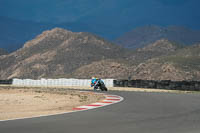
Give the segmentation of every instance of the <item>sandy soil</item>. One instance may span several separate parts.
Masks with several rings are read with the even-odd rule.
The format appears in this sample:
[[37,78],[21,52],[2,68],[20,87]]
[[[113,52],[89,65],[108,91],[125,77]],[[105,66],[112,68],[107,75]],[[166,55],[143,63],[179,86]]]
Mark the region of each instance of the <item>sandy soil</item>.
[[72,110],[72,108],[82,105],[84,105],[92,103],[104,99],[104,95],[97,95],[93,93],[89,92],[81,92],[73,90],[61,89],[56,89],[50,88],[46,89],[42,88],[31,88],[25,89],[27,88],[20,89],[22,88],[4,87],[0,87],[0,120],[3,120],[17,118],[28,117],[44,115],[60,113],[68,112]]
[[[126,91],[141,92],[153,92],[157,93],[155,92],[164,93],[196,93],[196,91],[187,91],[173,90],[157,89],[141,88],[124,87],[123,87],[108,87],[107,86],[108,90],[119,91]],[[91,87],[78,86],[76,87],[61,87],[67,89],[72,89],[77,90],[75,89],[87,90],[91,90],[92,92],[93,88]]]
[[[119,91],[126,91],[141,92],[149,92],[158,93],[156,92],[163,93],[197,93],[197,91],[188,91],[174,90],[157,89],[142,88],[125,87],[108,87],[108,90]],[[92,90],[92,88],[90,87],[70,87],[68,88],[79,89]]]
[[[128,91],[143,92],[153,92],[157,93],[155,92],[171,93],[197,93],[197,91],[187,91],[173,90],[157,89],[144,88],[140,88],[126,87],[108,87],[107,86],[108,90],[121,91]],[[71,86],[65,86],[61,87],[57,86],[52,86],[54,87],[47,87],[50,88],[61,88],[65,89],[84,90],[89,90],[93,91],[93,88],[92,87],[80,86],[72,87],[74,86],[69,87]],[[9,87],[14,87],[11,85],[0,85],[0,87],[6,86]],[[19,88],[21,87],[19,86],[14,86]]]

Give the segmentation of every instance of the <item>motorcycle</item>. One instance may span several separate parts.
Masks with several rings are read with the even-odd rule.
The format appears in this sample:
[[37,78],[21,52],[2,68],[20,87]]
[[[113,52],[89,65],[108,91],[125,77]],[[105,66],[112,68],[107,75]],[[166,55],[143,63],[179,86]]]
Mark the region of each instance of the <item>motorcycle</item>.
[[94,90],[96,90],[100,89],[102,91],[108,91],[108,90],[104,83],[101,79],[98,79],[94,85],[92,86],[94,86]]

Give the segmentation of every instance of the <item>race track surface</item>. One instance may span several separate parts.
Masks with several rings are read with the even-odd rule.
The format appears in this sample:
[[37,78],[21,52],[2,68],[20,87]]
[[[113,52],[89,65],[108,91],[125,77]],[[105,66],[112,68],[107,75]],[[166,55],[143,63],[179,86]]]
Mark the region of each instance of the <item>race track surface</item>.
[[0,121],[0,133],[80,133],[145,133],[200,133],[200,93],[186,94],[159,93],[133,92],[124,92],[110,91],[109,94],[113,94],[118,95],[124,97],[124,101],[119,103],[104,107],[91,110],[72,113],[61,115],[52,116],[20,120],[8,121]]

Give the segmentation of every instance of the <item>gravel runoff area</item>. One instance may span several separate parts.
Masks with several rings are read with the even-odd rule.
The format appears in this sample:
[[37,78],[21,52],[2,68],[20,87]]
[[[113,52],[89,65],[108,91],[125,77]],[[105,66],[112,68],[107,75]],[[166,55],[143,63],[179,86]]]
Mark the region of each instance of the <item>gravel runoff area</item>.
[[97,94],[90,92],[82,92],[75,90],[64,89],[54,88],[36,88],[30,87],[32,88],[20,87],[4,86],[0,86],[0,120],[4,120],[21,118],[30,117],[35,117],[43,115],[49,115],[63,113],[72,111],[75,107],[92,103],[102,100],[105,98],[102,94]]
[[[199,91],[188,91],[174,90],[158,89],[143,88],[139,88],[125,87],[107,87],[109,92],[109,90],[112,91],[126,91],[141,92],[153,92],[157,93],[155,92],[164,93],[196,93]],[[76,87],[63,87],[61,88],[71,89],[86,90],[92,90],[94,89],[90,87],[86,87],[78,86]]]
[[[98,95],[90,92],[81,92],[76,90],[94,90],[90,87],[50,87],[46,88],[34,87],[24,87],[8,85],[0,85],[0,120],[13,119],[18,118],[29,117],[33,117],[43,115],[48,115],[60,113],[70,112],[73,108],[78,106],[85,105],[99,101],[105,98],[103,95],[99,94]],[[175,93],[190,93],[193,91],[184,91],[170,90],[156,89],[136,88],[114,87],[108,87],[108,90],[120,91],[124,91],[147,92],[152,92]]]

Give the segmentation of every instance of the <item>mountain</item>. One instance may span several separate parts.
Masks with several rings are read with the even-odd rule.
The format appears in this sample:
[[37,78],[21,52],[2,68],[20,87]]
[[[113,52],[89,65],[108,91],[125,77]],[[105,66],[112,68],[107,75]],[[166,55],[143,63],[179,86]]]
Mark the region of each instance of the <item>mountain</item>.
[[185,71],[191,72],[192,71],[200,71],[200,44],[196,44],[194,45],[185,47],[176,51],[177,52],[172,55],[165,57],[163,57],[157,60],[157,62],[162,63],[167,62],[171,63]]
[[16,77],[23,78],[33,78],[35,79],[45,77],[49,78],[59,75],[71,76],[70,75],[73,71],[82,66],[90,64],[95,61],[99,61],[105,59],[117,59],[123,57],[125,54],[125,50],[122,48],[106,41],[103,39],[94,35],[88,33],[80,32],[76,33],[59,28],[55,28],[49,31],[45,31],[34,39],[25,43],[25,45],[20,49],[6,56],[0,57],[0,78],[4,79],[5,78],[12,78]]
[[99,30],[105,28],[104,26],[95,26],[97,25],[92,26],[86,23],[76,22],[69,22],[57,24],[46,23],[42,23],[29,21],[24,21],[16,19],[12,19],[7,17],[4,17],[0,16],[0,30],[1,28],[0,37],[0,47],[5,49],[10,52],[12,52],[22,47],[25,42],[34,38],[43,31],[46,30],[52,29],[53,28],[58,27],[70,30],[74,32],[89,32],[98,35],[102,35],[105,33],[107,36],[109,33],[109,28],[108,28],[104,30]]
[[104,60],[93,62],[90,64],[89,65],[85,65],[75,70],[72,74],[73,77],[78,78],[89,78],[93,76],[103,78],[110,78],[125,79],[129,76],[129,72],[130,66],[128,64],[118,60],[113,60],[107,59],[106,61],[106,59]]
[[150,59],[143,62],[136,66],[132,71],[132,78],[135,79],[139,79],[158,80],[174,80],[178,81],[185,80],[200,80],[200,44],[195,44],[197,45],[187,46],[178,49],[170,54],[166,56],[162,56]]
[[91,78],[92,76],[96,76],[102,78],[126,79],[130,77],[134,79],[163,80],[200,80],[200,54],[200,45],[198,44],[190,46],[183,46],[165,39],[158,40],[142,48],[134,50],[123,48],[107,41],[95,35],[84,32],[71,32],[71,31],[59,28],[54,28],[54,29],[43,32],[34,39],[25,43],[23,47],[16,51],[4,56],[0,56],[0,79],[19,78],[31,78],[35,79],[46,78]]
[[111,60],[110,59],[106,60],[96,61],[88,65],[84,65],[80,67],[73,72],[71,76],[77,78],[88,78],[94,76],[104,78],[127,79],[131,76],[131,79],[157,80],[173,80],[177,81],[184,80],[200,80],[200,63],[199,65],[200,59],[200,54],[199,56],[200,50],[199,45],[185,46],[180,45],[165,39],[162,39],[157,41],[142,48],[132,51],[124,58]]
[[138,65],[139,63],[143,63],[143,62],[151,59],[174,54],[177,50],[183,47],[185,46],[183,46],[178,44],[165,39],[161,39],[149,44],[146,46],[142,48],[137,48],[139,49],[133,50],[135,51],[131,53],[128,58],[129,62],[130,62],[134,65]]
[[73,23],[71,22],[58,24],[44,23],[35,22],[29,21],[24,21],[16,19],[12,19],[7,17],[4,17],[0,16],[0,30],[1,28],[2,32],[0,32],[0,47],[5,49],[10,52],[12,52],[22,47],[25,42],[34,38],[43,31],[46,30],[48,30],[57,27],[61,27],[65,29],[68,29],[74,32],[80,32],[80,31],[97,33],[95,28],[91,27],[88,24],[75,22]]
[[3,55],[5,55],[9,53],[5,50],[1,48],[0,49],[0,56]]
[[200,45],[184,46],[174,43],[164,39],[162,39],[155,42],[144,47],[131,52],[131,54],[123,60],[105,60],[94,62],[88,65],[85,65],[75,70],[72,74],[73,77],[80,78],[87,78],[95,75],[95,76],[103,78],[127,79],[131,76],[131,79],[157,80],[172,80],[176,81],[189,80],[200,80],[200,63],[199,65],[200,59]]
[[120,45],[129,48],[133,48],[133,49],[137,48],[141,48],[149,44],[161,39],[167,39],[167,40],[182,44],[189,45],[194,44],[200,42],[200,31],[197,31],[189,29],[184,27],[176,26],[163,27],[151,25],[149,26],[145,26],[136,28],[130,32],[129,32],[118,38],[115,42]]

